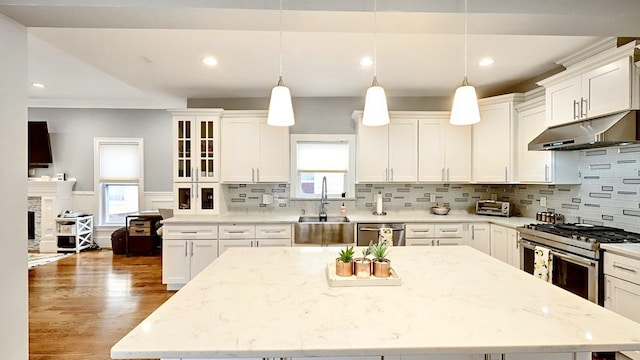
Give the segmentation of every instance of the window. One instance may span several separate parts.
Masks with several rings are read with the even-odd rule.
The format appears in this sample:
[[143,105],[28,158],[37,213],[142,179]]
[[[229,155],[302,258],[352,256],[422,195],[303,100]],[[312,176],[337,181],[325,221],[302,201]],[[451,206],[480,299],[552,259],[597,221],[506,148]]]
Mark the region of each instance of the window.
[[292,135],[292,177],[293,181],[292,188],[293,197],[302,198],[319,198],[322,190],[322,181],[325,176],[327,180],[327,192],[329,197],[340,198],[344,192],[350,197],[354,197],[354,177],[352,169],[354,169],[354,147],[355,137],[351,135]]
[[113,138],[95,138],[94,142],[95,178],[95,186],[98,194],[99,222],[102,226],[111,224],[124,225],[126,215],[138,212],[140,208],[143,179],[143,139]]

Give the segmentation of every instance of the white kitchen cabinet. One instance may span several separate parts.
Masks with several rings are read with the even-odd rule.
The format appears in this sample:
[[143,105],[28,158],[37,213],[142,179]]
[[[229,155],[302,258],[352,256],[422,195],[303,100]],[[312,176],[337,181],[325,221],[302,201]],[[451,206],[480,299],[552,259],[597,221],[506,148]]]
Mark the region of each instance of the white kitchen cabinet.
[[469,231],[470,235],[469,240],[469,245],[472,247],[489,255],[491,255],[490,223],[474,223],[469,225]]
[[635,258],[614,253],[607,250],[604,255],[605,292],[604,307],[637,322],[640,322],[640,309],[637,304],[640,304],[640,258]]
[[546,125],[551,127],[573,122],[588,118],[631,109],[631,60],[630,56],[625,57],[562,81],[546,88],[547,112]]
[[185,109],[181,110],[170,110],[173,116],[173,182],[174,214],[219,214],[219,188],[217,183],[220,179],[220,117],[223,109]]
[[424,112],[420,117],[418,128],[419,140],[418,154],[419,164],[418,181],[431,182],[471,182],[471,127],[450,125],[449,122],[450,112]]
[[174,214],[179,215],[190,214],[188,215],[203,214],[220,214],[220,199],[221,187],[219,183],[199,182],[195,182],[185,183],[177,182],[173,184],[174,208]]
[[169,224],[163,225],[162,278],[162,282],[167,285],[167,290],[174,290],[178,289],[188,282],[218,257],[218,242],[217,237],[218,227],[214,225],[198,224],[181,225]]
[[228,225],[220,225],[219,236],[220,234],[219,247],[219,254],[222,255],[227,249],[235,247],[288,247],[292,246],[292,224],[277,224],[273,225],[259,224],[230,224]]
[[516,144],[517,162],[516,181],[522,183],[579,184],[578,158],[580,153],[576,151],[528,151],[528,144],[546,129],[545,116],[544,96],[542,92],[537,98],[527,101],[516,106],[517,115],[517,139]]
[[288,183],[290,179],[289,158],[289,127],[281,127],[271,126],[266,123],[267,111],[226,111],[222,119],[221,131],[223,135],[221,152],[222,158],[221,178],[222,182],[239,183]]
[[410,114],[390,112],[390,125],[373,127],[362,125],[362,111],[355,111],[352,116],[357,125],[356,165],[357,169],[356,175],[358,183],[401,182],[415,182],[418,178],[418,120]]
[[407,224],[405,229],[406,233],[406,240],[405,242],[407,246],[439,246],[464,245],[466,242],[464,238],[463,224],[444,224],[422,223],[415,224]]
[[513,180],[514,159],[515,111],[514,106],[524,100],[523,94],[508,94],[479,100],[479,104],[481,121],[473,126],[473,144],[472,148],[473,164],[473,181],[481,183],[507,183]]
[[518,234],[516,230],[514,229],[494,224],[490,224],[490,244],[491,250],[490,254],[491,256],[511,265],[515,267],[519,268],[519,251]]

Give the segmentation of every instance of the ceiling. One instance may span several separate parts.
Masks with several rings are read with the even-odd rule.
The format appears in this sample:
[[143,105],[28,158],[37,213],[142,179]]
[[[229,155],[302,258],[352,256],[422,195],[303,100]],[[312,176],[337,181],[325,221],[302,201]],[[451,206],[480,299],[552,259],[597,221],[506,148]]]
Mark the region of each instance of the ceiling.
[[[280,52],[280,26],[282,30],[283,79],[294,97],[362,97],[372,80],[373,68],[360,66],[360,58],[374,55],[374,0],[282,0],[282,23],[277,0],[0,0],[0,13],[28,27],[29,39],[29,83],[44,83],[45,89],[29,88],[29,106],[152,108],[184,107],[188,98],[268,97],[278,79]],[[640,1],[632,0],[468,0],[468,78],[482,96],[498,94],[539,75],[558,68],[557,61],[610,37],[640,37]],[[389,96],[451,96],[464,75],[464,0],[378,0],[376,14],[377,77]],[[484,69],[476,65],[479,59],[486,56],[495,57],[495,64]],[[219,63],[214,67],[206,67],[199,60],[208,55],[216,57]]]

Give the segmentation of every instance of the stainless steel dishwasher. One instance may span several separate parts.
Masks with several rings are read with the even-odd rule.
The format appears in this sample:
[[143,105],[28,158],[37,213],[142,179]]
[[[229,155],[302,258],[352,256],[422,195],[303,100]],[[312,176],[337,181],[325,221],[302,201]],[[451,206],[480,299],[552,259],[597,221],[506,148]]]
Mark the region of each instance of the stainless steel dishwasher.
[[391,228],[393,232],[393,246],[405,246],[405,223],[357,223],[357,246],[368,246],[371,242],[376,243],[378,242],[379,234],[381,228]]

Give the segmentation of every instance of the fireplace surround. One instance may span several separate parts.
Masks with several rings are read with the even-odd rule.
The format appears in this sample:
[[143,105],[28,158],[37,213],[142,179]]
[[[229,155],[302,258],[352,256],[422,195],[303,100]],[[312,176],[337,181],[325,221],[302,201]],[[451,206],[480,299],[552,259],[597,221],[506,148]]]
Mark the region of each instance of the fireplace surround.
[[[38,178],[28,178],[27,186],[28,184],[27,192],[30,210],[34,212],[34,237],[40,240],[39,249],[40,253],[53,252],[57,252],[56,224],[55,219],[61,211],[72,209],[72,188],[75,183],[75,179],[71,179],[62,181]],[[37,205],[39,199],[40,206]]]

